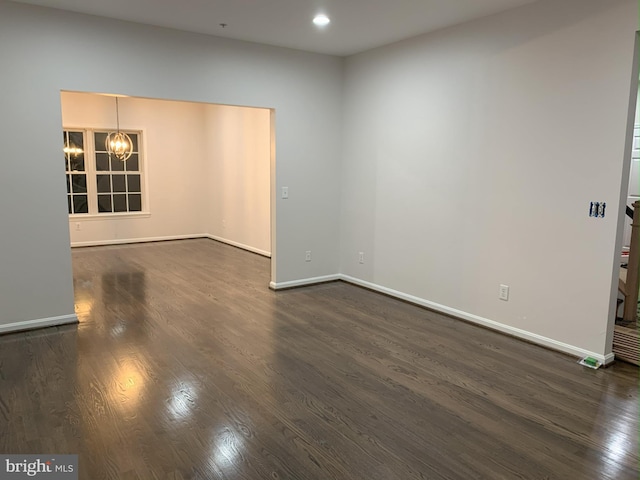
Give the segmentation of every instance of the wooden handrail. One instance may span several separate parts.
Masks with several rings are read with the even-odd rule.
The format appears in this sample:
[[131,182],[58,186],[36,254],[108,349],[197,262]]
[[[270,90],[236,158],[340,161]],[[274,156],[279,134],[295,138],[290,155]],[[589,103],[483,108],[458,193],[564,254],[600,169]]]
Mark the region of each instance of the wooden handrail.
[[639,294],[640,266],[640,200],[633,203],[633,220],[631,226],[631,238],[627,271],[627,276],[625,284],[625,296],[623,318],[624,321],[632,322],[636,320],[637,314],[637,306]]

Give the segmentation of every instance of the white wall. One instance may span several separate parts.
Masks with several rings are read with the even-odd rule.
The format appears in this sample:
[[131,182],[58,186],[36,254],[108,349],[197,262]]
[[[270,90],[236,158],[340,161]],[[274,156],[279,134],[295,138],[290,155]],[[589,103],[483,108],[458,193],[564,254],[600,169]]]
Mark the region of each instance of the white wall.
[[[60,90],[108,92],[135,96],[275,108],[277,161],[272,179],[273,250],[272,279],[277,285],[343,272],[347,277],[567,351],[609,354],[616,246],[621,182],[628,181],[629,157],[624,154],[637,8],[633,0],[548,0],[348,58],[345,71],[341,59],[14,4],[0,0],[0,64],[4,65],[0,95],[0,140],[3,145],[0,190],[2,236],[0,254],[0,324],[73,314],[64,178],[58,158],[60,145]],[[605,220],[587,218],[589,201],[606,201],[611,207]],[[500,282],[512,286],[509,303],[496,299]],[[120,69],[104,63],[117,51]],[[81,68],[68,68],[69,58],[82,59]],[[288,201],[274,194],[288,185]],[[304,251],[313,250],[313,262],[304,262]],[[358,251],[365,251],[365,264],[357,263]]]
[[205,172],[206,186],[204,190],[208,207],[204,225],[205,231],[214,237],[263,254],[271,254],[270,219],[270,113],[269,109],[246,108],[216,105],[205,105],[205,150],[208,161],[208,167]]
[[[276,146],[275,183],[290,187],[290,200],[273,199],[277,243],[273,242],[272,280],[276,283],[337,273],[338,269],[339,166],[341,142],[342,60],[337,58],[123,22],[0,1],[0,62],[3,66],[0,95],[0,141],[5,147],[0,155],[4,173],[0,177],[0,224],[2,228],[0,255],[0,326],[58,316],[73,317],[73,300],[65,183],[61,162],[50,160],[59,158],[61,124],[60,91],[103,92],[143,97],[274,108],[276,113]],[[314,249],[314,262],[304,263],[304,251]],[[118,67],[107,61],[117,55]]]
[[[607,336],[612,300],[612,274],[617,257],[615,246],[621,179],[629,167],[625,146],[637,13],[636,1],[567,0],[545,1],[351,57],[346,62],[345,116],[342,224],[342,272],[362,283],[390,289],[423,303],[573,353],[594,352],[602,356],[610,353]],[[589,201],[606,201],[609,207],[606,219],[588,218]],[[508,302],[498,300],[499,284],[509,284],[512,293]],[[359,264],[357,253],[365,252],[365,264]]]

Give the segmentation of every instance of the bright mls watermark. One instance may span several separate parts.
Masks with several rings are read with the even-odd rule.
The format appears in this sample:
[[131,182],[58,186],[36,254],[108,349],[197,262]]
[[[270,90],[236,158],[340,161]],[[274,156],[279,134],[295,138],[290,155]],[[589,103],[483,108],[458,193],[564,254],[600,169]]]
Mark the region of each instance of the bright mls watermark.
[[59,480],[78,480],[78,455],[0,455],[0,480],[36,479]]

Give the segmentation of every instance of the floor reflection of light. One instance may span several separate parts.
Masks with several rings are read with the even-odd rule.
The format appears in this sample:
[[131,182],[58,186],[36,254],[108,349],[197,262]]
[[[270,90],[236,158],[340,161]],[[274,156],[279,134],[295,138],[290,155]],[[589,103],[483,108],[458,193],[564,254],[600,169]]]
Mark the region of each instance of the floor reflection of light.
[[116,325],[112,327],[111,332],[111,336],[115,338],[116,338],[123,334],[126,330],[126,322],[124,321],[119,321]]
[[74,279],[75,310],[75,312],[81,322],[92,313],[94,302],[93,282],[90,280],[79,280]]
[[90,315],[94,304],[93,299],[86,300],[77,300],[75,304],[75,311],[78,316],[82,321],[84,316],[85,317]]
[[241,460],[244,447],[244,443],[242,437],[238,435],[231,429],[226,427],[219,430],[214,437],[212,448],[212,457],[211,459],[216,466],[222,469],[231,467],[235,465]]
[[614,461],[618,461],[622,460],[627,453],[627,449],[625,447],[625,443],[628,442],[628,438],[617,431],[611,435],[607,444],[608,451],[608,456]]
[[606,436],[606,440],[604,453],[606,457],[606,473],[614,478],[618,478],[622,472],[621,469],[624,465],[628,465],[630,456],[635,459],[632,463],[637,464],[638,460],[637,432],[634,431],[633,422],[627,421],[619,421],[610,425],[609,435]]
[[635,450],[635,446],[631,445],[630,438],[634,437],[625,431],[612,432],[607,440],[606,447],[606,455],[610,461],[606,463],[610,470],[616,470],[608,472],[609,473],[616,477],[620,466],[625,465],[627,457]]
[[120,409],[126,411],[130,411],[136,409],[143,395],[145,387],[145,378],[141,371],[140,366],[131,360],[125,359],[118,370],[114,374],[113,382],[115,389],[112,393],[112,399],[115,405]]
[[189,417],[195,407],[197,398],[197,391],[194,385],[189,382],[181,382],[172,389],[172,393],[169,399],[167,410],[170,418],[177,421],[179,420],[183,420]]

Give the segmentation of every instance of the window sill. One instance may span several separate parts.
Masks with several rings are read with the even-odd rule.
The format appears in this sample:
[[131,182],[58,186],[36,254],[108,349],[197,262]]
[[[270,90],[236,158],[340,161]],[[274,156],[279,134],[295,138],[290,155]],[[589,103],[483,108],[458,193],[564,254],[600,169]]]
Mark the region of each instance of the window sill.
[[125,212],[123,213],[115,213],[93,214],[69,214],[69,222],[87,221],[106,220],[138,219],[143,218],[149,218],[152,214],[149,212]]

